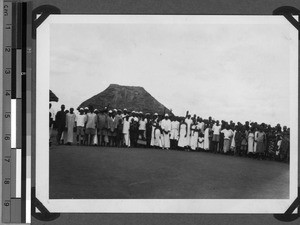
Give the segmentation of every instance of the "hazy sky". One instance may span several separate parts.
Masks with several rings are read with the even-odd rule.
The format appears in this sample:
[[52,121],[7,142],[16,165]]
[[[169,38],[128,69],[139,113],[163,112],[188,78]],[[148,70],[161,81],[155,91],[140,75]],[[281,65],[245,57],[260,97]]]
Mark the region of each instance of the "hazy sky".
[[288,27],[283,25],[242,25],[234,24],[220,25],[212,24],[208,25],[202,24],[107,24],[51,24],[50,50],[50,87],[60,100],[58,104],[54,104],[55,109],[59,104],[65,104],[67,108],[76,107],[85,100],[103,91],[112,83],[123,85],[142,86],[154,97],[177,115],[184,115],[187,110],[204,118],[210,116],[220,120],[224,119],[243,122],[247,120],[275,124],[279,123],[289,125],[289,44]]

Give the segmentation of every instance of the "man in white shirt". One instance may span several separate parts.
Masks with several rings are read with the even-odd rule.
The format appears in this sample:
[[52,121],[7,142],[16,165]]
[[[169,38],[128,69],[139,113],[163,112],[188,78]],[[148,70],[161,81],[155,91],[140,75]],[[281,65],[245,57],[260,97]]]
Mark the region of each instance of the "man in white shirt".
[[163,136],[164,142],[163,140],[162,144],[163,142],[162,149],[166,148],[168,150],[170,147],[170,138],[171,124],[171,120],[169,119],[169,115],[167,114],[165,114],[165,116],[163,120],[161,121],[161,125]]
[[91,145],[92,143],[93,138],[96,133],[97,116],[94,112],[94,109],[91,105],[89,108],[89,112],[86,114],[87,118],[85,134],[86,134],[87,141],[87,145]]
[[224,145],[223,150],[225,154],[230,151],[231,138],[233,135],[233,133],[228,124],[226,124],[226,128],[221,131],[223,134],[224,132]]
[[213,152],[216,154],[218,152],[219,146],[220,137],[221,125],[220,126],[218,119],[215,124],[214,124],[212,129],[213,131],[213,136],[212,141],[213,147],[212,145],[213,149]]
[[79,109],[80,114],[76,116],[75,123],[76,121],[77,131],[77,142],[78,146],[79,144],[83,144],[85,131],[84,130],[85,124],[87,121],[87,117],[84,113],[84,109],[82,108]]
[[142,114],[141,120],[139,122],[139,135],[141,135],[141,137],[144,141],[146,138],[146,125],[147,123],[145,118]]

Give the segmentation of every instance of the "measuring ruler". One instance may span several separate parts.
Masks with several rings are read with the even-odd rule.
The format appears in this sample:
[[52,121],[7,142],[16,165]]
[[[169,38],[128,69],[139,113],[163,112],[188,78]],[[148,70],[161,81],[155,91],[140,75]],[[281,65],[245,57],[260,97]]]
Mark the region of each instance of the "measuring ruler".
[[2,142],[3,152],[2,173],[3,177],[2,182],[2,222],[7,223],[24,223],[29,221],[26,217],[28,210],[26,210],[26,199],[28,202],[28,184],[26,183],[27,169],[26,135],[26,97],[27,87],[26,83],[27,51],[26,47],[28,34],[27,29],[27,4],[23,2],[4,2],[3,7],[3,57],[3,127],[3,138]]
[[2,222],[10,222],[11,202],[11,145],[11,84],[12,62],[12,2],[4,2],[3,7],[3,35],[3,74],[3,100],[3,129],[2,150],[3,154],[2,161],[2,203],[3,201],[2,210]]

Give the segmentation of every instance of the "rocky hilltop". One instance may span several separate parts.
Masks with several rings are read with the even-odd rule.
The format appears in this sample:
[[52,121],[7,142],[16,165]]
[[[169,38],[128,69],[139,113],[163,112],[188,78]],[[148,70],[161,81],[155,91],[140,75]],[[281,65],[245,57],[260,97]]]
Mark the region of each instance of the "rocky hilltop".
[[169,109],[159,102],[150,94],[142,87],[136,86],[124,86],[116,84],[110,84],[105,90],[81,103],[79,107],[85,107],[91,105],[98,109],[102,109],[107,106],[110,109],[122,109],[127,108],[128,111],[141,111],[144,113],[157,113],[162,115],[164,113],[171,113]]

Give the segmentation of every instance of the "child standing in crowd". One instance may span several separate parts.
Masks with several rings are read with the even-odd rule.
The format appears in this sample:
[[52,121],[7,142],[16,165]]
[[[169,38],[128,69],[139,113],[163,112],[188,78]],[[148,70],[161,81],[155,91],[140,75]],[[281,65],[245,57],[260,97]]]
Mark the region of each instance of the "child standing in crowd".
[[199,132],[198,145],[199,150],[203,151],[204,149],[204,134],[201,132]]

